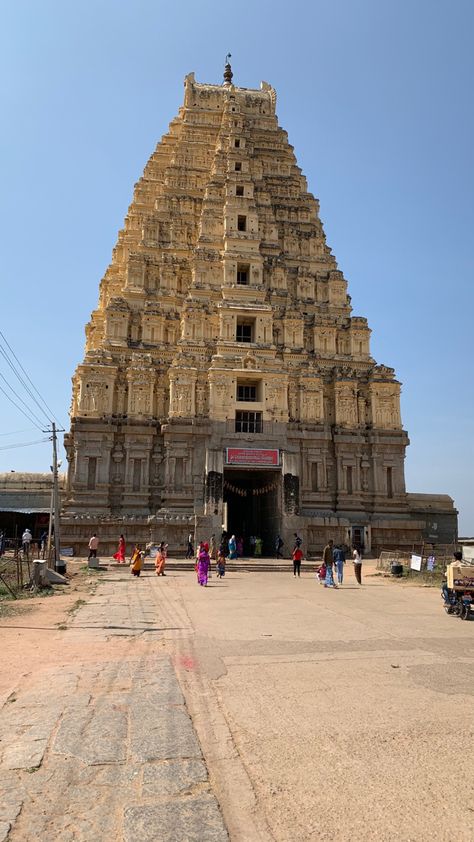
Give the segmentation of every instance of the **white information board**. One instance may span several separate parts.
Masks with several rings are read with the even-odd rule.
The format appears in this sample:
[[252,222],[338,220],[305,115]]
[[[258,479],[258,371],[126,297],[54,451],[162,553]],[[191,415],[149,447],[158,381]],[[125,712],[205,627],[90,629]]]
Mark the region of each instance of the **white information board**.
[[411,557],[411,562],[410,566],[412,570],[419,571],[420,573],[421,569],[422,561],[422,556],[414,554],[412,554]]

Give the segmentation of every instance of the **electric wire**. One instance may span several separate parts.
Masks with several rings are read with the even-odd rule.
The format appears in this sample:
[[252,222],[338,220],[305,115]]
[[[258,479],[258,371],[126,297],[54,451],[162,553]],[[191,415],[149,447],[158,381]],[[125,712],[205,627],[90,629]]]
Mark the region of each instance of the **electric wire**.
[[28,412],[30,416],[34,418],[36,423],[41,425],[43,422],[40,417],[36,414],[35,410],[29,406],[13,387],[1,371],[0,373],[0,377],[4,382],[10,391],[19,400],[23,407],[24,411]]
[[32,431],[32,428],[28,428],[19,431],[15,431],[6,433],[0,433],[0,437],[4,437],[14,435],[19,435],[23,433]]
[[42,438],[42,439],[29,442],[20,443],[3,446],[0,446],[0,451],[25,447],[39,444],[40,443],[45,443],[50,441],[50,437],[46,438]]
[[44,399],[40,392],[36,387],[13,350],[2,331],[0,329],[0,337],[7,347],[34,391],[43,405],[43,408],[20,377],[17,372],[15,372],[24,386],[41,411],[43,412],[48,420],[49,424],[52,417],[60,427],[62,426]]
[[[30,400],[40,411],[42,416],[47,417],[43,408],[39,403],[25,382],[0,344],[0,355],[4,358],[11,369],[25,390]],[[1,375],[4,380],[12,391],[16,394],[11,386],[3,375]],[[30,405],[30,413],[35,414],[32,407]],[[17,396],[24,404],[25,402],[17,393]],[[43,420],[38,422],[44,424]],[[49,425],[49,418],[48,423]]]
[[[0,390],[5,396],[24,416],[29,422],[34,424],[34,426],[42,432],[43,423],[39,419],[35,417],[34,413],[30,410],[20,405],[14,401],[0,384]],[[22,400],[13,389],[0,371],[0,376],[5,382],[10,389],[22,403],[24,403]]]

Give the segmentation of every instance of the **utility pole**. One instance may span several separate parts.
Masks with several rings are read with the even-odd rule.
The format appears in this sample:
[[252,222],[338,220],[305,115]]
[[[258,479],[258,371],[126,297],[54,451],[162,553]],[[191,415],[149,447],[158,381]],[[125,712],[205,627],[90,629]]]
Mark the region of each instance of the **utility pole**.
[[54,516],[54,483],[53,466],[51,466],[51,472],[52,480],[50,502],[50,509],[48,529],[48,534],[46,550],[46,558],[49,567],[49,562],[51,553],[52,533],[53,520]]
[[60,507],[57,458],[57,442],[56,425],[52,421],[53,447],[53,485],[54,507],[54,538],[55,560],[55,571],[63,575],[66,573],[66,564],[61,561],[60,550]]
[[57,449],[57,436],[56,425],[52,422],[53,461],[53,499],[54,521],[54,568],[56,572],[64,575],[66,572],[66,564],[61,560],[60,551],[60,504],[59,493],[58,472]]

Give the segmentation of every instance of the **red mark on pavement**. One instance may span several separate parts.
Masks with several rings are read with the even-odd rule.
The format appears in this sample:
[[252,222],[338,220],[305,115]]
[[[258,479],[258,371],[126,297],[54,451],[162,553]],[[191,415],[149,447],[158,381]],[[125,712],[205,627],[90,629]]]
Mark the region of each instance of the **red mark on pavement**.
[[189,656],[184,655],[177,658],[177,662],[179,666],[187,670],[194,670],[196,665],[194,659]]

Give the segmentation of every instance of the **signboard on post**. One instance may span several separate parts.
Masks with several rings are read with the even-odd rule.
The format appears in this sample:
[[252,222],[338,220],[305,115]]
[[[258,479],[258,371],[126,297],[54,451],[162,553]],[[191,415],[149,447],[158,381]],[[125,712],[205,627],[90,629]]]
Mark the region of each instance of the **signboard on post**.
[[411,563],[410,565],[411,569],[416,571],[421,572],[422,562],[422,555],[412,554],[411,557]]
[[278,449],[255,449],[233,448],[226,448],[226,465],[247,466],[276,467],[280,467],[280,455]]

